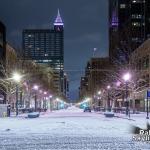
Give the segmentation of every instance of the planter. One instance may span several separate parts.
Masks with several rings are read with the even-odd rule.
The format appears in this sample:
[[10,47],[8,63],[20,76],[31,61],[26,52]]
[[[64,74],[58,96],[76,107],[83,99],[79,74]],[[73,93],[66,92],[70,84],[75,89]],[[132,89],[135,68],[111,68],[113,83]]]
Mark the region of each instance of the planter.
[[110,117],[108,118],[114,117],[114,113],[112,112],[106,112],[104,113],[105,117]]
[[28,118],[36,118],[40,116],[40,113],[38,112],[33,112],[28,114]]

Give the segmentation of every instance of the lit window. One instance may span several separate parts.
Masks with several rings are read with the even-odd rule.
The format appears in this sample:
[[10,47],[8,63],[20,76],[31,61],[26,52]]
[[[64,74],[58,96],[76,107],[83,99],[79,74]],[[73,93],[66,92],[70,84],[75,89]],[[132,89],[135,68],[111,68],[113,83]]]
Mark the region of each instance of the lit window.
[[142,17],[142,15],[140,14],[132,14],[132,18],[135,19],[141,19]]
[[122,9],[126,8],[126,5],[124,4],[120,4],[120,8]]
[[43,62],[49,62],[49,60],[43,60]]
[[32,48],[32,45],[27,46],[30,48]]
[[45,56],[48,56],[48,54],[45,54]]
[[132,0],[132,3],[145,3],[145,0]]
[[138,22],[132,22],[132,26],[139,27],[142,25]]
[[138,38],[132,38],[132,41],[138,41]]

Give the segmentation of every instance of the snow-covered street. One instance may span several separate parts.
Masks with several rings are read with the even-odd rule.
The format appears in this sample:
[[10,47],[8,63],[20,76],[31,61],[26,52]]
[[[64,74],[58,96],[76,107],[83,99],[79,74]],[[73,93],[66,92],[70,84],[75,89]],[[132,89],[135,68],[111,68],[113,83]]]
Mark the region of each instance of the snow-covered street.
[[44,114],[41,114],[39,118],[31,119],[25,117],[25,115],[21,115],[17,117],[5,118],[0,118],[0,150],[20,150],[24,149],[31,150],[59,150],[69,150],[73,149],[80,150],[98,150],[107,149],[116,150],[116,149],[120,150],[124,149],[128,150],[132,149],[139,150],[146,150],[150,149],[150,143],[138,142],[133,141],[132,138],[133,135],[131,134],[130,129],[131,125],[139,125],[142,127],[146,127],[146,121],[144,117],[140,116],[139,117],[133,116],[134,120],[135,121],[131,120],[114,117],[115,118],[105,118],[102,114],[91,112],[93,113],[84,113],[83,110],[74,107],[70,107],[69,109],[52,112],[48,112]]

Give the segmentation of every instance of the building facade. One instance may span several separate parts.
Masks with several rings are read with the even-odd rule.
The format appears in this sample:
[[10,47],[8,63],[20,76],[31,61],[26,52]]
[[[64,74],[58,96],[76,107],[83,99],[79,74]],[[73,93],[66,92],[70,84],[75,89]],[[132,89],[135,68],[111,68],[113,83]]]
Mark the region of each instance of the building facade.
[[[6,63],[5,65],[6,61],[6,30],[5,26],[1,21],[0,24],[0,77],[1,79],[5,78],[5,71]],[[6,103],[6,88],[2,85],[4,84],[0,83],[0,103]]]
[[115,62],[116,63],[123,63],[127,62],[131,53],[132,52],[141,45],[144,41],[150,37],[150,13],[149,8],[150,10],[150,1],[148,0],[109,0],[109,53],[111,61]]
[[79,95],[80,99],[83,99],[88,96],[88,78],[85,74],[85,77],[81,77],[79,91]]
[[133,109],[134,107],[138,110],[139,110],[143,111],[146,110],[146,94],[148,89],[149,91],[150,83],[150,39],[148,39],[139,47],[131,54],[130,61],[130,65],[132,69],[134,72],[134,83],[136,83],[136,89],[133,93],[133,90],[131,94],[132,105]]
[[109,58],[105,57],[107,58],[91,58],[91,59],[87,64],[85,71],[85,76],[81,78],[79,91],[80,99],[82,100],[83,98],[90,97],[92,98],[92,100],[91,104],[94,105],[98,105],[99,102],[96,101],[100,101],[94,97],[97,95],[98,91],[99,91],[105,88],[112,80],[112,72],[114,72],[113,65],[110,63]]
[[23,50],[24,50],[23,54],[25,59],[28,59],[35,60],[35,62],[45,65],[48,67],[51,67],[54,71],[55,75],[54,76],[55,87],[58,93],[61,92],[63,93],[64,87],[63,83],[64,81],[64,24],[62,20],[58,9],[58,13],[54,23],[54,28],[52,29],[29,29],[23,30]]

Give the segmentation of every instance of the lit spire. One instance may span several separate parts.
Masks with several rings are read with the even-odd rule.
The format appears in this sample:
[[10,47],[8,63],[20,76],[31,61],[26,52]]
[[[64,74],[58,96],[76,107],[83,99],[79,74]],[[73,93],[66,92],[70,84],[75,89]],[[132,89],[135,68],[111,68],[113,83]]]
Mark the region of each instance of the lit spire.
[[54,25],[62,25],[63,27],[64,24],[61,18],[60,13],[58,8],[58,11],[57,16],[55,20]]

